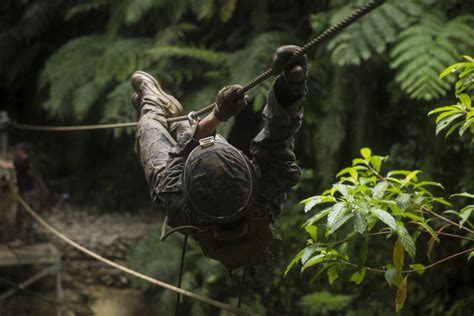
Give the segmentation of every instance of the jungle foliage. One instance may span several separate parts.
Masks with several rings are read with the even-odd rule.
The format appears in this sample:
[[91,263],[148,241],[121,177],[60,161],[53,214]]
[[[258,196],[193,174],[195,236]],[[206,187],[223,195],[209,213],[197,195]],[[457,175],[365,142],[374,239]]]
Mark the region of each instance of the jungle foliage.
[[[405,296],[403,288],[410,289],[402,313],[430,315],[461,315],[474,308],[472,265],[459,255],[448,264],[427,269],[422,278],[411,270],[420,272],[431,264],[422,254],[431,253],[432,262],[468,248],[465,240],[440,237],[440,233],[454,234],[425,212],[419,212],[418,206],[444,211],[450,208],[458,213],[443,213],[459,225],[470,196],[448,198],[454,192],[474,192],[473,150],[468,139],[472,132],[471,95],[460,87],[472,83],[472,60],[468,59],[439,76],[445,67],[460,61],[463,55],[474,56],[474,5],[470,1],[389,0],[383,6],[315,50],[309,57],[311,66],[304,124],[296,140],[297,156],[304,170],[302,182],[290,195],[275,228],[281,239],[273,248],[278,263],[269,268],[259,267],[248,283],[243,307],[268,315],[377,315],[394,313],[393,296],[399,291],[399,304]],[[128,79],[134,70],[141,69],[156,75],[165,89],[178,97],[188,111],[207,105],[222,86],[234,83],[244,83],[269,66],[273,50],[281,44],[303,44],[362,4],[363,0],[310,1],[164,0],[36,0],[32,1],[5,1],[0,4],[0,105],[18,122],[50,125],[132,121],[137,118],[129,102],[131,89]],[[108,209],[136,209],[147,200],[147,188],[133,150],[133,129],[53,136],[12,131],[12,140],[29,140],[45,153],[45,178],[67,181],[59,190],[70,190],[75,201]],[[184,286],[223,301],[234,302],[238,288],[238,277],[231,278],[192,249]],[[130,255],[129,264],[139,270],[176,280],[180,243],[172,240],[168,245],[158,242],[158,231],[138,244]],[[232,143],[245,151],[259,127],[259,117],[270,81],[250,92],[251,106],[221,129]],[[349,213],[343,206],[326,221],[311,219],[298,202],[329,187],[331,191],[306,201],[306,209],[315,212],[324,198],[331,205],[368,204],[361,212]],[[291,260],[300,250],[309,233],[310,243],[299,259],[303,264],[323,253],[329,254],[301,272],[293,269],[282,275]],[[161,303],[170,295],[139,283],[156,299],[154,310],[168,314],[173,307]],[[185,299],[185,308],[200,314],[219,313]],[[459,132],[463,137],[445,140],[434,136],[436,127],[439,133]],[[331,286],[314,277],[323,265],[330,279]],[[454,108],[437,109],[437,123],[426,117],[427,111],[453,104]],[[383,273],[397,290],[382,286]],[[331,187],[338,170],[348,167]],[[385,271],[379,273],[363,270],[365,266]],[[352,159],[365,147],[360,158],[351,166]],[[451,84],[456,84],[456,99],[451,96]],[[355,190],[350,178],[363,184]],[[347,279],[361,285],[348,287]],[[443,183],[444,190],[428,183]],[[462,227],[470,227],[468,216]],[[345,266],[348,259],[356,266]],[[390,170],[402,170],[389,175]]]

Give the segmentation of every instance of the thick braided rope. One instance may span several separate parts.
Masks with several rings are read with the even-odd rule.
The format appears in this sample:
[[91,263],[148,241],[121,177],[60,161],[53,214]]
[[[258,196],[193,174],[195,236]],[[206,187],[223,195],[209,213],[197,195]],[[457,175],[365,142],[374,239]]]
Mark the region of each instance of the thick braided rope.
[[164,282],[130,269],[101,256],[77,243],[54,228],[50,225],[42,218],[17,194],[16,196],[17,200],[21,205],[39,224],[59,238],[68,244],[85,254],[105,264],[128,274],[146,281],[161,287],[191,298],[216,307],[225,310],[229,311],[238,315],[244,315],[257,316],[257,314],[208,298],[180,288]]

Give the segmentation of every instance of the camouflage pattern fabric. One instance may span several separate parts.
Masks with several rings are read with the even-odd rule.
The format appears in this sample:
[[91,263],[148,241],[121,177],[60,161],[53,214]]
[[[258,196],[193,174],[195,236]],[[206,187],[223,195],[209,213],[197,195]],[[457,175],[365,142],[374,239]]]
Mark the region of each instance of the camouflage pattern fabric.
[[[248,157],[255,174],[257,189],[246,210],[246,217],[238,222],[224,225],[216,225],[199,215],[188,202],[183,191],[183,170],[188,154],[199,144],[193,137],[197,125],[189,126],[188,122],[167,123],[165,113],[158,107],[146,104],[142,108],[136,136],[136,151],[140,158],[150,190],[151,197],[167,214],[170,226],[193,225],[203,229],[198,233],[193,233],[193,237],[199,241],[205,255],[222,262],[227,268],[232,269],[236,267],[268,262],[270,258],[268,248],[272,239],[270,225],[279,214],[287,193],[299,180],[300,170],[296,164],[293,149],[294,136],[301,126],[304,96],[288,104],[280,104],[275,95],[275,83],[269,93],[267,103],[263,112],[264,127],[252,142],[250,150],[252,156]],[[216,134],[216,139],[223,142],[227,141],[221,136]],[[228,188],[229,192],[233,190],[232,186]]]

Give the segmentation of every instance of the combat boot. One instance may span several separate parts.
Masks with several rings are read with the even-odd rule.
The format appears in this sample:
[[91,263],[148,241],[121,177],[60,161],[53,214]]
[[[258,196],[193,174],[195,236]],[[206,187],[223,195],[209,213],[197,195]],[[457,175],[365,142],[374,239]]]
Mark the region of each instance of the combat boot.
[[161,107],[164,110],[168,117],[174,117],[180,115],[183,111],[183,107],[177,99],[170,95],[164,92],[157,80],[147,73],[142,71],[135,71],[131,78],[132,87],[137,92],[132,95],[132,105],[140,112],[141,107],[146,104],[148,104]]

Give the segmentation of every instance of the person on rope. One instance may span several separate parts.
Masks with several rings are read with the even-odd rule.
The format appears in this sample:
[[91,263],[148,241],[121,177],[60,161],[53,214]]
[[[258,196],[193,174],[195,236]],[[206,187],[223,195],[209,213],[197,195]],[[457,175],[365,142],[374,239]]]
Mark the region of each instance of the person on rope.
[[136,150],[144,170],[152,198],[166,213],[170,227],[183,226],[183,230],[199,242],[205,256],[218,260],[230,270],[239,267],[271,262],[272,257],[269,247],[273,238],[270,225],[279,214],[287,193],[298,181],[301,169],[296,165],[293,149],[294,136],[301,126],[304,99],[307,92],[307,59],[304,54],[292,61],[292,56],[300,47],[288,44],[277,49],[273,57],[272,68],[280,70],[271,88],[263,113],[264,127],[251,142],[250,158],[231,145],[220,135],[215,133],[218,125],[236,115],[247,106],[247,96],[239,92],[240,85],[227,86],[219,91],[216,98],[216,105],[211,113],[198,122],[178,122],[168,123],[167,119],[181,114],[184,108],[176,98],[164,92],[157,80],[145,72],[137,71],[131,76],[131,83],[135,91],[130,99],[140,115],[136,137]]

